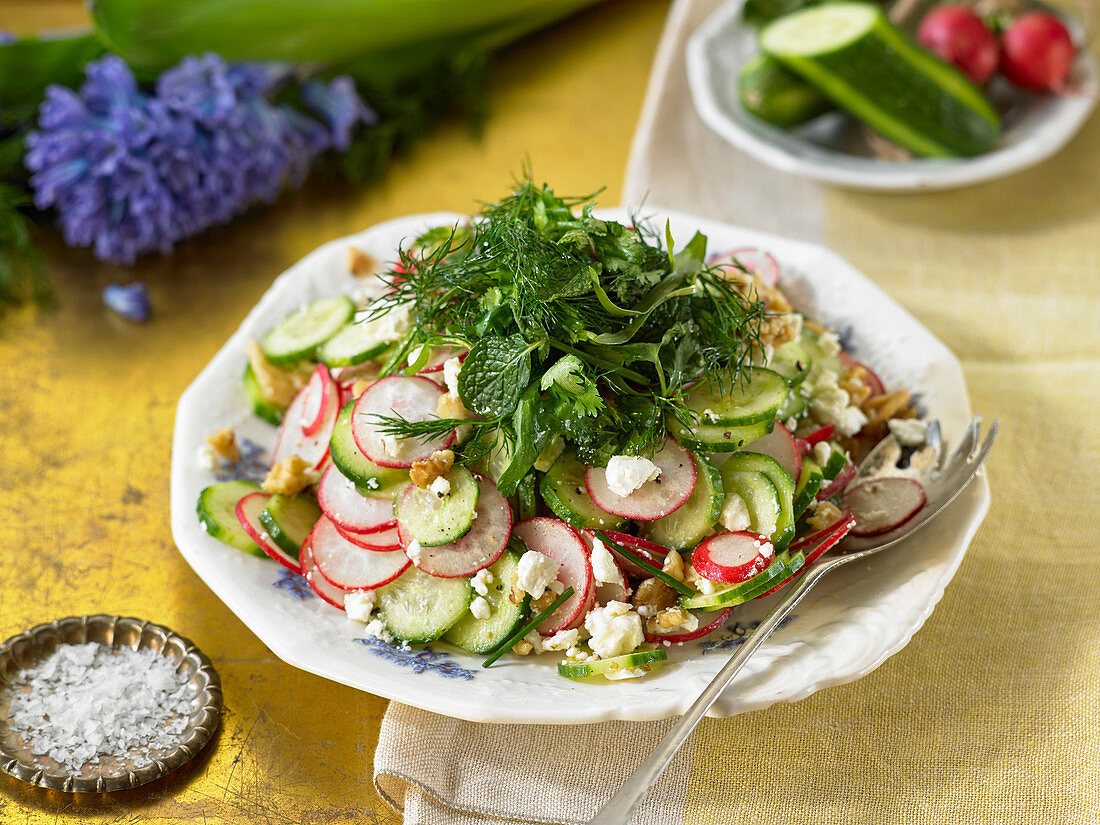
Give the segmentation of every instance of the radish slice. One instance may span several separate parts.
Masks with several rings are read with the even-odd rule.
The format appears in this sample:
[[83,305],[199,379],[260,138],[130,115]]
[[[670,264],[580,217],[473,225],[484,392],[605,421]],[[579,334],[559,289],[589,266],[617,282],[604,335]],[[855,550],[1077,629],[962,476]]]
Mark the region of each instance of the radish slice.
[[256,492],[242,497],[236,507],[236,516],[243,529],[256,544],[269,556],[291,571],[301,574],[301,567],[298,560],[274,544],[259,520],[259,514],[267,505],[270,495],[262,492]]
[[865,364],[853,358],[843,351],[839,355],[839,359],[850,371],[861,367],[865,372],[864,381],[871,391],[871,396],[886,394],[885,386],[881,380],[873,370]]
[[311,544],[308,538],[303,544],[301,550],[302,568],[301,572],[306,581],[316,594],[325,602],[343,611],[344,609],[343,599],[346,591],[336,587],[324,578],[317,569]]
[[858,522],[852,531],[852,535],[863,536],[876,535],[894,529],[912,518],[925,504],[926,496],[922,485],[910,479],[895,477],[862,482],[846,492],[843,498],[843,504],[850,509]]
[[803,437],[795,439],[799,449],[801,456],[806,457],[811,451],[813,446],[820,442],[828,440],[833,434],[835,430],[835,425],[829,424],[814,431]]
[[430,375],[443,371],[445,362],[453,357],[459,358],[460,362],[463,362],[468,354],[469,350],[463,348],[451,347],[433,347],[431,350],[425,366],[418,371],[417,375]]
[[852,462],[848,462],[833,480],[817,494],[816,501],[823,501],[832,497],[840,492],[854,477],[856,473],[856,467]]
[[479,495],[473,525],[467,533],[455,542],[435,547],[423,547],[413,560],[421,571],[440,578],[454,578],[472,575],[496,562],[505,551],[512,532],[512,512],[508,503],[491,480],[478,474]]
[[762,280],[767,287],[774,287],[779,283],[781,275],[779,265],[776,259],[769,253],[756,248],[744,248],[732,251],[731,256],[751,272]]
[[342,536],[328,518],[322,517],[312,531],[309,542],[316,569],[327,582],[345,591],[353,591],[374,589],[394,580],[410,566],[411,562],[403,554],[368,550],[351,543]]
[[[646,539],[628,534],[614,531],[603,531],[610,539],[655,565],[659,568],[663,566],[665,556],[670,552],[667,548]],[[627,575],[642,578],[649,578],[652,574],[609,548],[620,567]]]
[[369,533],[357,533],[345,530],[338,525],[335,525],[337,531],[346,539],[359,547],[378,552],[395,552],[404,550],[404,545],[401,541],[398,530],[396,526],[379,532]]
[[776,592],[800,574],[848,534],[856,522],[850,511],[846,511],[842,518],[830,526],[803,538],[791,545],[790,549],[792,553],[803,552],[805,559],[800,569],[769,590],[755,598],[763,598]]
[[[618,557],[612,552],[612,557],[619,576],[614,582],[602,582],[594,578],[595,602],[600,605],[605,605],[611,601],[629,602],[631,591],[625,572]],[[590,559],[596,536],[592,530],[578,530],[579,534],[589,553]]]
[[646,642],[654,643],[667,642],[677,644],[698,640],[723,627],[735,611],[733,607],[728,607],[721,611],[712,619],[705,624],[701,623],[697,629],[689,632],[651,633],[647,631],[644,635]]
[[783,424],[776,422],[772,432],[746,445],[743,450],[759,453],[774,458],[787,473],[795,480],[799,478],[802,462],[802,456],[799,446],[794,437]]
[[594,579],[587,549],[579,534],[575,529],[559,519],[544,517],[533,517],[517,523],[513,532],[525,545],[528,550],[541,553],[557,561],[560,565],[556,580],[568,587],[572,587],[575,593],[539,625],[538,630],[543,636],[549,636],[561,630],[579,625],[595,599]]
[[325,365],[319,363],[306,385],[305,390],[307,396],[303,404],[302,417],[300,424],[303,434],[309,436],[313,435],[323,426],[329,405],[335,403],[339,404],[338,395],[339,389]]
[[670,439],[654,456],[652,460],[660,469],[660,475],[654,480],[646,483],[627,496],[620,496],[608,486],[606,468],[588,467],[585,474],[585,483],[590,497],[599,508],[610,514],[641,521],[653,521],[664,517],[675,511],[687,501],[695,487],[697,472],[696,462],[690,453]]
[[271,460],[273,465],[282,461],[291,455],[296,455],[313,465],[314,469],[320,469],[328,456],[329,443],[339,411],[338,396],[336,392],[329,393],[321,424],[309,434],[304,431],[303,423],[306,419],[305,410],[310,401],[310,387],[308,383],[297,395],[288,408],[281,426]]
[[774,548],[768,537],[749,531],[715,534],[701,542],[692,553],[692,564],[698,574],[711,581],[734,584],[745,581],[767,568],[774,555]]
[[359,379],[364,378],[372,381],[377,379],[381,367],[376,361],[366,361],[359,364],[345,367],[336,367],[331,370],[331,375],[336,382],[341,385],[348,384],[350,390],[350,384]]
[[318,502],[324,514],[343,531],[360,534],[378,533],[396,527],[392,502],[387,499],[366,497],[359,493],[354,484],[340,473],[333,464],[323,473],[318,490]]
[[391,468],[410,468],[414,462],[427,459],[434,452],[450,446],[457,438],[454,430],[427,442],[416,439],[407,439],[399,443],[395,455],[388,450],[378,426],[378,417],[398,416],[410,422],[418,422],[437,417],[436,411],[443,390],[438,384],[424,377],[391,376],[374,383],[358,399],[352,415],[352,434],[358,446],[370,460],[381,466]]

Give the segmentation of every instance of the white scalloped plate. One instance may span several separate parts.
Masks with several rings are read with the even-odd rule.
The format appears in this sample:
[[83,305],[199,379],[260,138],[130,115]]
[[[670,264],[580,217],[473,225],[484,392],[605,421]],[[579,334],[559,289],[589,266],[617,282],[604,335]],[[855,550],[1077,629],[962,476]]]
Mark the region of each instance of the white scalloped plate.
[[[770,125],[749,114],[740,103],[736,80],[742,66],[759,51],[755,30],[741,21],[742,0],[733,0],[722,5],[688,41],[686,57],[688,77],[695,107],[703,121],[728,143],[780,171],[851,188],[884,191],[932,191],[968,186],[994,179],[1031,167],[1056,153],[1079,131],[1096,105],[1095,95],[1026,96],[1005,115],[1005,129],[995,148],[983,155],[962,159],[917,159],[901,163],[873,157],[846,117],[825,116],[800,129],[787,131]],[[1086,51],[1080,52],[1072,76],[1075,86],[1092,89],[1100,88],[1100,70],[1095,59]]]
[[[669,664],[644,679],[603,684],[575,683],[557,676],[553,653],[539,658],[506,656],[492,669],[479,668],[479,659],[442,643],[410,652],[363,638],[362,627],[309,593],[303,582],[271,561],[254,558],[208,537],[198,525],[194,507],[200,490],[215,480],[198,462],[197,451],[207,433],[228,424],[265,449],[270,449],[276,431],[250,415],[240,382],[246,340],[258,336],[303,302],[348,291],[354,286],[345,268],[347,244],[353,244],[381,260],[393,260],[399,244],[429,226],[454,222],[462,216],[443,213],[400,218],[318,248],[280,276],[232,337],[180,398],[173,449],[171,505],[173,537],[189,564],[233,612],[280,658],[302,669],[366,691],[448,716],[486,722],[580,724],[614,719],[651,720],[682,713],[717,670],[750,623],[765,614],[770,599],[739,608],[735,623],[705,640],[669,650]],[[819,689],[860,678],[903,647],[934,609],[990,503],[988,485],[981,477],[935,522],[904,545],[857,567],[846,568],[821,583],[800,605],[793,620],[773,636],[714,707],[711,714],[725,716],[806,697]],[[796,306],[840,329],[851,328],[851,348],[891,386],[905,386],[921,394],[921,402],[941,421],[948,439],[960,432],[971,416],[959,363],[946,348],[905,311],[837,255],[814,245],[673,213],[669,215],[674,236],[682,244],[698,229],[709,236],[711,251],[757,246],[770,250],[782,264],[788,289]],[[616,220],[628,220],[622,209],[597,213]]]

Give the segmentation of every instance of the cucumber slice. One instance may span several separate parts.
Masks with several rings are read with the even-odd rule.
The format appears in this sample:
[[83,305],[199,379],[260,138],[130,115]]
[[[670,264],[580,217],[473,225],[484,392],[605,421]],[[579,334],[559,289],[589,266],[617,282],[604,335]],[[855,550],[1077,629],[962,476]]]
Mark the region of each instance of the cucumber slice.
[[470,581],[464,578],[447,579],[435,577],[421,571],[414,566],[410,568],[397,579],[375,591],[378,617],[393,636],[406,643],[419,644],[435,641],[445,633],[466,615],[474,594]]
[[799,341],[800,346],[809,357],[812,363],[819,364],[822,368],[831,370],[839,375],[844,375],[844,370],[838,355],[834,355],[825,351],[820,342],[818,334],[804,328],[801,334]]
[[[774,532],[768,533],[767,529],[759,529],[755,526],[751,529],[769,536],[777,551],[783,550],[794,537],[795,529],[794,509],[793,505],[796,485],[794,479],[773,457],[753,452],[739,452],[730,458],[722,468],[722,477],[728,488],[734,488],[737,483],[732,478],[742,472],[756,472],[766,476],[774,488],[778,509],[775,520]],[[762,521],[759,527],[764,528],[771,518],[770,510],[761,512]],[[746,498],[750,513],[755,513],[752,502]]]
[[409,484],[405,491],[395,500],[394,511],[399,523],[402,539],[406,542],[414,540],[426,547],[438,546],[455,542],[467,533],[473,525],[479,494],[479,486],[473,474],[463,466],[454,466],[444,478],[450,483],[450,492],[442,498],[434,491]]
[[625,519],[605,512],[596,506],[588,494],[585,481],[586,467],[578,461],[572,453],[563,453],[541,479],[539,490],[544,502],[554,514],[572,527],[583,529],[615,530],[625,523]]
[[796,485],[793,506],[793,514],[796,520],[801,516],[815,499],[817,494],[824,486],[825,478],[820,465],[810,457],[803,459],[800,476]]
[[822,465],[822,469],[825,479],[830,481],[836,478],[848,463],[848,457],[844,449],[832,442],[828,442],[831,450],[828,460]]
[[259,513],[259,520],[275,544],[290,555],[297,558],[301,546],[323,513],[314,499],[305,495],[289,496],[276,494],[272,496],[264,510]]
[[835,108],[834,104],[813,86],[772,57],[763,54],[755,57],[743,66],[738,78],[738,87],[741,103],[748,112],[770,124],[786,129],[795,127]]
[[348,324],[355,311],[355,306],[349,297],[341,296],[312,302],[290,314],[265,335],[260,344],[267,359],[274,364],[286,364],[314,356],[318,346],[330,338]]
[[880,133],[918,155],[933,157],[971,156],[990,150],[1000,134],[1000,118],[983,94],[959,70],[912,43],[887,17],[882,9],[868,3],[838,2],[809,8],[785,16],[768,25],[759,36],[762,49],[816,87],[821,93]]
[[234,480],[208,486],[200,494],[196,508],[200,524],[209,535],[231,546],[257,556],[267,558],[266,553],[254,542],[241,525],[236,514],[236,508],[239,501],[246,496],[261,491],[261,487],[254,482],[243,480]]
[[792,418],[797,420],[803,417],[807,410],[809,405],[809,398],[803,389],[796,387],[792,387],[783,403],[778,410],[776,414],[777,420],[784,423],[790,421]]
[[663,649],[640,649],[628,654],[594,661],[584,661],[568,658],[558,664],[558,675],[568,678],[579,679],[641,667],[647,668],[652,665],[667,659],[667,655]]
[[488,594],[484,597],[488,602],[492,612],[488,619],[480,619],[467,614],[444,634],[444,640],[473,653],[489,653],[520,625],[528,615],[529,597],[526,593],[520,604],[513,604],[508,597],[516,576],[520,555],[509,550],[487,569],[493,576],[493,581],[488,588]]
[[738,495],[745,501],[750,517],[750,530],[769,537],[778,533],[781,508],[779,492],[768,476],[761,472],[752,470],[735,471],[736,468],[727,469],[728,463],[722,467],[722,479],[726,495],[733,493]]
[[769,419],[741,426],[727,426],[698,424],[691,428],[684,427],[676,418],[670,418],[669,427],[677,441],[683,446],[695,452],[726,453],[738,450],[743,446],[771,432],[774,426],[774,419]]
[[768,368],[776,372],[786,378],[789,384],[793,387],[802,383],[808,375],[812,366],[813,360],[800,341],[791,341],[782,345],[775,350],[768,364]]
[[784,377],[771,370],[757,367],[752,369],[750,380],[736,383],[728,393],[714,394],[710,385],[703,380],[688,393],[685,403],[688,408],[699,414],[699,425],[740,426],[774,418],[777,410],[787,396],[789,385]]
[[692,548],[708,535],[720,517],[725,496],[720,472],[711,460],[700,454],[694,454],[697,470],[696,486],[688,500],[679,508],[668,516],[642,524],[641,536],[672,550],[684,551]]
[[275,426],[279,426],[282,422],[286,408],[267,401],[263,396],[252,366],[247,364],[243,376],[243,384],[246,396],[254,413],[263,420]]
[[789,554],[779,553],[767,568],[745,582],[715,590],[714,593],[680,597],[679,606],[690,609],[715,610],[744,603],[776,586],[785,580],[789,574],[787,560]]
[[374,463],[360,450],[352,434],[351,423],[355,400],[347,403],[339,413],[330,442],[330,455],[338,470],[356,485],[363,495],[394,498],[397,492],[403,490],[409,479],[408,471],[400,468],[386,468]]
[[317,352],[320,361],[330,367],[344,367],[357,365],[380,355],[392,344],[392,334],[380,334],[379,326],[371,321],[361,321],[346,326],[320,345]]
[[530,472],[518,483],[516,493],[520,520],[537,516],[538,488],[535,473]]

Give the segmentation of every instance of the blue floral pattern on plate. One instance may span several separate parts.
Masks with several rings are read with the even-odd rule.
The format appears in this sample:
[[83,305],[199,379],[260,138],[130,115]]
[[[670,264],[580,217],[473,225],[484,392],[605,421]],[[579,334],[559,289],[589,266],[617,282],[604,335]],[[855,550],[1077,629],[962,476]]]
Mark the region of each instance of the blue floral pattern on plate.
[[354,641],[365,646],[374,654],[402,666],[411,668],[415,675],[430,671],[449,679],[460,679],[471,682],[475,676],[474,672],[461,667],[449,659],[448,655],[434,651],[429,647],[421,649],[402,648],[372,637],[354,639]]
[[[760,625],[760,621],[753,621],[747,624],[737,621],[725,628],[728,632],[722,636],[701,643],[700,648],[703,655],[707,655],[713,652],[719,652],[728,651],[740,646],[745,640],[750,632]],[[797,616],[788,614],[780,623],[776,629],[780,630],[788,625]]]

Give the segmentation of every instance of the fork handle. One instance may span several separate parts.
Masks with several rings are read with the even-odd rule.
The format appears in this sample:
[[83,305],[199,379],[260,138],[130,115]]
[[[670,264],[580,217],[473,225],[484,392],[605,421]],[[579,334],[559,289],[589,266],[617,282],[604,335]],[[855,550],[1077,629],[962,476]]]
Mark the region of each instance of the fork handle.
[[748,636],[696,700],[649,756],[622,785],[589,822],[589,825],[626,825],[649,791],[653,784],[723,691],[738,673],[747,661],[803,597],[840,559],[833,559],[808,571]]

